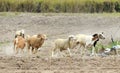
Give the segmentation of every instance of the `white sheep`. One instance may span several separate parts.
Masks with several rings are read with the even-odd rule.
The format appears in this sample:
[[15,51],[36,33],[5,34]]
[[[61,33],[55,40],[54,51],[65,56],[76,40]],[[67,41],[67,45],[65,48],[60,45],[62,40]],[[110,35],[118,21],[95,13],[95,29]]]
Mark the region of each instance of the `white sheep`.
[[55,42],[55,46],[52,50],[52,58],[54,56],[54,52],[58,49],[60,52],[64,50],[68,50],[68,51],[71,57],[71,55],[70,48],[71,50],[74,46],[74,44],[75,40],[76,40],[74,35],[70,35],[67,39],[56,39]]
[[[79,43],[81,48],[83,45],[84,49],[83,48],[85,54],[87,48],[90,47],[92,47],[92,54],[90,55],[94,55],[95,45],[98,43],[96,42],[100,40],[98,39],[105,39],[104,35],[102,34],[104,33],[100,34],[88,35],[80,34],[76,35],[77,43],[78,45]],[[83,53],[82,49],[81,51],[81,55]]]
[[15,39],[17,36],[22,36],[24,39],[25,35],[25,31],[22,29],[23,30],[16,31],[15,35]]

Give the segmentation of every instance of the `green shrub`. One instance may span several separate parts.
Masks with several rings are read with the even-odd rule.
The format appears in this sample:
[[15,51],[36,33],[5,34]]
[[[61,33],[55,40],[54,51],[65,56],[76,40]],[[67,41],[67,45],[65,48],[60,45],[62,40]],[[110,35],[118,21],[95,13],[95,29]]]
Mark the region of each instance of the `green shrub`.
[[20,12],[61,12],[76,13],[84,12],[87,13],[93,13],[108,12],[120,12],[120,1],[118,0],[0,0],[0,12],[14,11],[17,12],[17,11]]

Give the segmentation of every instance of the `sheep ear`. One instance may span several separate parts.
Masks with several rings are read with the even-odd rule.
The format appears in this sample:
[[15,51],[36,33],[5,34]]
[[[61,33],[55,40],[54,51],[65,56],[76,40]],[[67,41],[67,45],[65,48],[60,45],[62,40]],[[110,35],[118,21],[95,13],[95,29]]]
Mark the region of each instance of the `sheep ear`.
[[74,35],[70,35],[69,38],[70,41],[73,37],[74,39]]
[[15,35],[15,38],[17,38],[17,35]]
[[47,39],[47,37],[48,36],[44,35],[44,39]]
[[41,34],[38,34],[37,37],[40,38],[41,38]]
[[101,33],[104,34],[104,32]]
[[42,40],[42,38],[38,38],[38,40]]
[[23,28],[21,31],[23,34],[25,32]]
[[98,34],[93,34],[93,37],[98,36]]
[[69,37],[69,42],[72,38],[73,37]]

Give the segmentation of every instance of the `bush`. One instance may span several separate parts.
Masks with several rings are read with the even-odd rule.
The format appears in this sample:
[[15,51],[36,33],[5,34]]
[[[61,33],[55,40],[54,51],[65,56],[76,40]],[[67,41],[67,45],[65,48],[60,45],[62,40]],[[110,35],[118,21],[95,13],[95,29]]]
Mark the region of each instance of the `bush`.
[[84,12],[87,13],[94,13],[109,12],[120,12],[120,1],[118,0],[0,0],[0,12],[5,12],[6,10],[6,12],[10,11],[21,12],[61,12],[76,13]]

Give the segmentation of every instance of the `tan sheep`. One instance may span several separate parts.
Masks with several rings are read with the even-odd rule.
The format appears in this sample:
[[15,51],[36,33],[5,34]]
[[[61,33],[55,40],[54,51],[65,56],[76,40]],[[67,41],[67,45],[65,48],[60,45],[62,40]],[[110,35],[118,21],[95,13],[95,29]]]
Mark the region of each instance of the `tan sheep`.
[[23,53],[24,51],[23,50],[26,45],[26,43],[25,39],[21,36],[17,36],[14,41],[14,51],[16,51],[16,55],[18,53],[19,49],[21,49]]
[[43,44],[46,39],[46,35],[42,34],[37,34],[39,35],[34,35],[30,37],[31,36],[27,36],[27,45],[29,52],[31,47],[32,48],[32,52],[34,55],[37,51],[39,47],[40,48]]

